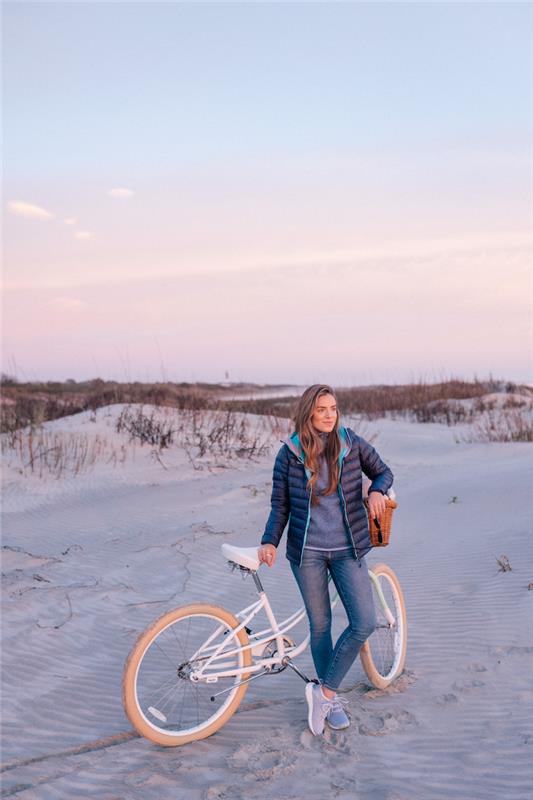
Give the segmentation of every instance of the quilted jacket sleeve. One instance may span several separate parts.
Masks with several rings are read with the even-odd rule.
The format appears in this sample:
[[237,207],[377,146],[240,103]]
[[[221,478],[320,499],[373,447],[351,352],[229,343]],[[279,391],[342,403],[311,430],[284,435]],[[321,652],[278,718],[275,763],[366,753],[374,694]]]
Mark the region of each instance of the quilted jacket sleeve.
[[360,453],[360,459],[362,470],[372,481],[367,493],[369,494],[373,491],[381,491],[384,495],[392,485],[393,481],[393,474],[388,465],[383,462],[377,452],[370,443],[360,436],[358,438]]
[[275,460],[273,471],[273,477],[271,497],[271,509],[269,517],[267,521],[264,533],[261,539],[261,544],[272,544],[277,547],[281,538],[289,518],[290,512],[290,507],[288,483],[289,452],[287,446],[283,445],[278,454]]

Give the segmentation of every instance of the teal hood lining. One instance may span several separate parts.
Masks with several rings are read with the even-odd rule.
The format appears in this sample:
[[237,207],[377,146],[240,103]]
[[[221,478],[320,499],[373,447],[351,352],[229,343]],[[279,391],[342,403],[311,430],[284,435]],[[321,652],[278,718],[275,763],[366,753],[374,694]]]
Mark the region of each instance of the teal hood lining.
[[[304,452],[297,432],[295,431],[291,436],[281,441],[285,444],[304,466],[305,472],[308,479],[311,477],[311,473],[305,464],[304,456]],[[339,467],[341,466],[344,459],[351,449],[352,445],[347,429],[343,426],[339,426],[338,433],[341,443],[341,450],[338,457]]]

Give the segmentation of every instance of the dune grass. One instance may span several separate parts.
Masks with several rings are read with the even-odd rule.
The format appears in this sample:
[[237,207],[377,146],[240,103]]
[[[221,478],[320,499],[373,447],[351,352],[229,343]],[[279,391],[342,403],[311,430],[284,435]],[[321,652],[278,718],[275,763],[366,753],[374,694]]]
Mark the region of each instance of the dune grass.
[[[238,383],[229,385],[204,383],[123,383],[98,379],[78,383],[74,381],[37,383],[21,383],[12,377],[3,374],[1,383],[2,395],[0,431],[7,432],[30,424],[37,425],[43,422],[116,403],[145,404],[190,410],[211,409],[223,409],[290,419],[294,411],[299,395],[262,398],[259,392],[266,387],[252,384]],[[466,380],[451,377],[435,384],[421,379],[414,383],[355,387],[333,387],[337,393],[341,413],[356,414],[369,420],[381,417],[405,417],[420,422],[443,422],[450,425],[470,421],[491,407],[484,398],[487,394],[498,393],[506,396],[506,408],[516,407],[533,400],[533,389],[528,386],[494,378]],[[244,392],[257,394],[254,399],[238,399]],[[272,394],[282,387],[274,385],[268,387]],[[464,400],[472,400],[471,405],[465,405]]]
[[[127,457],[126,441],[117,446],[100,434],[47,430],[45,422],[89,410],[96,416],[97,409],[118,403],[125,404],[116,421],[116,432],[127,434],[129,442],[150,446],[154,455],[164,468],[161,452],[173,445],[183,449],[195,469],[202,469],[205,457],[214,458],[225,464],[235,459],[254,458],[270,451],[273,433],[279,438],[288,432],[299,395],[260,397],[261,388],[250,384],[120,383],[112,381],[21,383],[4,375],[2,381],[1,426],[1,448],[8,461],[15,459],[20,473],[57,476],[82,474],[101,460],[116,465],[123,464]],[[468,430],[455,437],[457,442],[533,442],[533,389],[528,386],[495,379],[466,381],[452,378],[438,383],[417,382],[405,385],[335,388],[341,413],[359,418],[359,429],[364,428],[364,422],[381,418],[406,419],[419,423],[468,424]],[[244,393],[257,395],[251,399],[238,398]],[[269,387],[271,396],[278,387]]]

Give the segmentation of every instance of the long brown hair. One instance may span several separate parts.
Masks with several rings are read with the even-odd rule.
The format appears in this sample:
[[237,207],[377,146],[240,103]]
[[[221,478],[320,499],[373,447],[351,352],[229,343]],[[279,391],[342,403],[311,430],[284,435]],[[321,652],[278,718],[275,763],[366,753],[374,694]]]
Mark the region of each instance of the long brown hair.
[[339,468],[338,459],[341,449],[341,445],[338,433],[340,414],[337,405],[337,416],[334,428],[328,434],[325,446],[323,450],[321,437],[312,424],[311,419],[318,398],[329,393],[337,400],[334,390],[329,385],[321,384],[313,384],[304,391],[299,400],[293,418],[304,454],[305,465],[313,473],[306,486],[311,492],[311,501],[312,505],[320,504],[314,489],[319,475],[319,456],[323,451],[327,461],[329,477],[329,484],[324,494],[329,495],[336,491],[339,479]]

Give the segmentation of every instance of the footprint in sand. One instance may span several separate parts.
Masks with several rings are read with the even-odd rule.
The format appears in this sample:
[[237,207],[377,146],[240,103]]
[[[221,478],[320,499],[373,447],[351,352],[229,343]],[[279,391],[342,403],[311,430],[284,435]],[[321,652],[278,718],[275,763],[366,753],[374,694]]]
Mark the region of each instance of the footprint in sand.
[[401,693],[406,691],[416,682],[417,678],[415,671],[405,669],[402,674],[384,689],[370,688],[372,689],[365,689],[364,697],[369,698],[381,697]]
[[352,719],[351,724],[347,729],[337,730],[332,729],[326,724],[322,735],[318,736],[313,735],[307,726],[307,720],[304,721],[305,728],[300,731],[297,741],[291,747],[301,750],[310,751],[313,759],[316,753],[325,752],[332,749],[342,754],[342,756],[350,756],[351,759],[358,759],[358,754],[357,749],[353,747],[353,735],[358,726]]
[[418,724],[416,717],[405,709],[400,709],[393,712],[388,712],[382,715],[369,714],[364,721],[359,723],[358,728],[360,734],[371,736],[381,736],[390,734],[402,730],[407,726],[413,724]]
[[467,664],[465,669],[468,671],[472,672],[476,672],[478,673],[487,671],[487,667],[483,664],[478,662],[472,662],[468,664]]
[[449,692],[439,696],[436,698],[436,702],[440,705],[445,705],[443,706],[454,704],[458,702],[458,696],[453,693]]
[[439,705],[446,706],[453,704],[458,703],[461,695],[470,692],[471,690],[485,686],[485,682],[478,679],[470,679],[472,680],[460,681],[455,681],[451,688],[454,691],[451,691],[436,697],[436,701]]
[[485,686],[485,682],[478,679],[471,679],[473,680],[461,681],[456,681],[451,687],[453,691],[461,693],[464,692],[468,692],[473,689],[478,688]]
[[275,743],[268,740],[241,745],[236,751],[227,758],[228,765],[233,769],[245,769],[248,773],[252,772],[257,780],[268,780],[283,775],[288,775],[294,770],[296,756],[292,746],[287,746],[286,737],[281,736],[279,740]]
[[332,729],[326,724],[323,735],[323,740],[326,745],[345,756],[349,756],[352,758],[357,758],[357,751],[352,747],[351,740],[351,733],[353,733],[353,722],[348,729],[337,731]]

